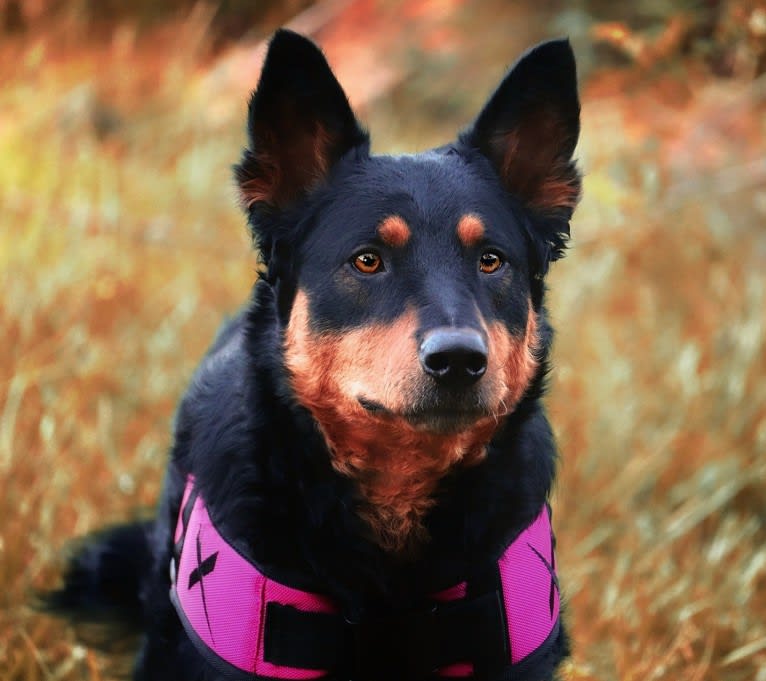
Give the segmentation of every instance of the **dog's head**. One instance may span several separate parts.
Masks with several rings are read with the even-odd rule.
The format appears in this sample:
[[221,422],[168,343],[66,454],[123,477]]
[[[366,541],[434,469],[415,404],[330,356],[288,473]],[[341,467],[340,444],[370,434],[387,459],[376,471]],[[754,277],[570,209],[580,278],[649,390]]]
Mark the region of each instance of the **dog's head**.
[[[422,515],[435,481],[455,464],[479,461],[499,424],[515,409],[540,371],[538,360],[548,339],[542,315],[543,278],[550,263],[561,256],[569,233],[569,220],[580,193],[580,178],[572,159],[580,128],[574,57],[567,41],[550,41],[531,50],[512,68],[473,123],[452,143],[416,156],[370,156],[369,141],[320,51],[309,40],[282,30],[273,39],[248,113],[249,146],[235,170],[241,197],[266,266],[265,278],[276,290],[284,331],[285,362],[297,401],[310,410],[324,433],[338,470],[358,478],[372,506],[389,508],[405,497],[399,517]],[[387,516],[378,532],[390,535],[396,522]],[[423,503],[419,512],[412,511],[415,497]]]

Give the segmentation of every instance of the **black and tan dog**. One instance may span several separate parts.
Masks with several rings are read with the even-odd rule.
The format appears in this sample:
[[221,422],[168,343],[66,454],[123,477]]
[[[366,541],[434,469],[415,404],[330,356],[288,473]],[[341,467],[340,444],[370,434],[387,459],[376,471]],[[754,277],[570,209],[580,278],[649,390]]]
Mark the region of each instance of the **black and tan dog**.
[[367,136],[321,53],[309,40],[284,30],[273,38],[248,117],[249,145],[234,172],[264,266],[247,309],[223,328],[181,403],[164,492],[155,521],[108,529],[86,543],[69,565],[64,586],[47,598],[49,608],[83,620],[122,620],[142,632],[134,678],[142,680],[275,679],[421,680],[448,677],[494,680],[550,678],[566,652],[547,501],[556,467],[553,437],[541,403],[552,333],[544,309],[545,273],[563,253],[581,182],[572,157],[580,128],[574,57],[567,41],[546,42],[530,51],[512,68],[472,125],[451,144],[413,156],[370,156]]

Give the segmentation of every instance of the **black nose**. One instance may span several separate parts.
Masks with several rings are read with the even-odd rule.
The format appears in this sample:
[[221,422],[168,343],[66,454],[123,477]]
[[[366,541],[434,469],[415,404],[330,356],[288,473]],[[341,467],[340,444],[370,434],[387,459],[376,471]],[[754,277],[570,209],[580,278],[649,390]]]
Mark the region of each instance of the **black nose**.
[[428,332],[421,343],[419,353],[420,361],[425,372],[447,387],[464,387],[476,382],[484,375],[487,365],[487,347],[483,336],[475,330],[462,328],[440,327]]

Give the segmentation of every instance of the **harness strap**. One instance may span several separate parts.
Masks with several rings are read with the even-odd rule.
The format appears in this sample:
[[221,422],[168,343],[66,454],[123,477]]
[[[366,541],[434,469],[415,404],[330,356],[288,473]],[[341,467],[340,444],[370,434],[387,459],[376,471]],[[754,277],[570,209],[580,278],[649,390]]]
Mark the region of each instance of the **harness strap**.
[[430,608],[381,619],[356,623],[349,622],[338,615],[308,612],[274,603],[268,605],[266,616],[265,660],[277,665],[308,669],[328,669],[343,670],[349,677],[374,681],[384,681],[391,678],[423,679],[450,665],[468,660],[499,659],[501,670],[506,659],[502,603],[498,593],[491,592],[475,598],[435,605]]
[[291,606],[272,602],[267,604],[266,611],[264,645],[264,659],[274,665],[304,669],[328,670],[337,668],[342,660],[343,650],[347,633],[344,620],[335,614],[303,611]]

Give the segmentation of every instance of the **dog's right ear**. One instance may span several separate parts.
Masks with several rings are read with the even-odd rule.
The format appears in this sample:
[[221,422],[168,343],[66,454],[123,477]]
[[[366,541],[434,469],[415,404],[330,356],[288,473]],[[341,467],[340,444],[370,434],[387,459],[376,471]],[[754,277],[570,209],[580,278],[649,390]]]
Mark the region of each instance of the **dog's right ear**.
[[258,85],[250,100],[248,122],[249,146],[234,169],[241,201],[246,210],[277,211],[288,207],[322,182],[338,159],[354,147],[368,141],[368,137],[355,118],[345,94],[320,50],[307,38],[284,29],[278,31],[271,41]]

